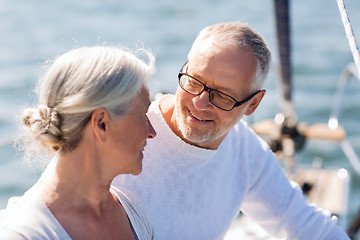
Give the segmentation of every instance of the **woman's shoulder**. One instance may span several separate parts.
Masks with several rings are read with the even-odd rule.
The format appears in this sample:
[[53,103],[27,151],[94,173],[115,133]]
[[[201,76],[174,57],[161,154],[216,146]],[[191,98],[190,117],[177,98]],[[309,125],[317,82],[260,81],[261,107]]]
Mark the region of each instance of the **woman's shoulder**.
[[127,205],[123,207],[132,209],[132,211],[136,211],[136,212],[145,210],[145,207],[143,203],[137,194],[129,190],[111,185],[111,189],[115,194],[122,205]]
[[[26,239],[71,239],[59,222],[55,218],[36,192],[34,192],[30,195],[27,195],[23,197],[20,204],[7,212],[3,220],[0,232],[1,234],[5,234],[13,236],[22,236]],[[22,238],[16,238],[14,239],[24,239]]]
[[139,239],[148,240],[153,239],[154,234],[152,224],[144,203],[142,201],[135,193],[125,189],[113,186],[111,186],[111,190],[117,197],[120,203],[124,208],[129,218],[133,228],[137,235]]

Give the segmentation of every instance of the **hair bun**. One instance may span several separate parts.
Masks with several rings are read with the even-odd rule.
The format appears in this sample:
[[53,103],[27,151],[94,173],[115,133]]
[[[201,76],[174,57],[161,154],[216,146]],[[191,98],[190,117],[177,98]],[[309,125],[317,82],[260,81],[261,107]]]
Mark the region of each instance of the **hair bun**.
[[60,116],[54,108],[43,105],[39,105],[38,108],[29,108],[24,111],[23,119],[23,123],[30,128],[31,132],[36,140],[37,140],[45,147],[49,149],[57,151],[62,148],[63,144],[61,129],[60,128],[61,124],[61,120]]

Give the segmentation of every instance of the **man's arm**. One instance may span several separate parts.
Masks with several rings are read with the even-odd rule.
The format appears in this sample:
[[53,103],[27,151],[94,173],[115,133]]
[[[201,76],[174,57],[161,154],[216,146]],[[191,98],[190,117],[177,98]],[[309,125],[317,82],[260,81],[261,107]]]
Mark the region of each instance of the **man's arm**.
[[252,173],[251,185],[247,193],[242,206],[242,211],[276,237],[282,237],[287,236],[288,239],[301,239],[305,240],[312,239],[349,239],[345,232],[338,226],[336,217],[332,218],[329,214],[312,206],[307,203],[300,187],[296,184],[290,182],[283,172],[274,155],[268,148],[263,146],[263,151],[256,151],[252,157],[252,166],[250,169]]

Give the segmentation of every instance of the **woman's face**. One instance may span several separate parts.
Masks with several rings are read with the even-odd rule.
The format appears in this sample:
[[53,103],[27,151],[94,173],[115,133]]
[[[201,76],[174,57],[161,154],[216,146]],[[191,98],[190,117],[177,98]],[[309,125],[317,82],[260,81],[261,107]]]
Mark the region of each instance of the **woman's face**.
[[110,155],[111,159],[115,160],[115,166],[118,166],[121,174],[129,174],[137,175],[141,173],[142,167],[143,152],[147,138],[152,138],[157,135],[146,114],[150,103],[148,88],[144,86],[140,93],[133,103],[133,104],[125,115],[116,117],[112,117],[109,132],[110,137],[109,140],[109,147],[106,155]]

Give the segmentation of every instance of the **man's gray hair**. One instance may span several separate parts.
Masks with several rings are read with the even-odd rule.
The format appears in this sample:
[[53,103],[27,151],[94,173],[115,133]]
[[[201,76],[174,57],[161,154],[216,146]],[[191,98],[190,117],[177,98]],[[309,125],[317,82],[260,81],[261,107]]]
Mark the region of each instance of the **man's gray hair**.
[[243,50],[245,49],[249,51],[253,54],[257,61],[256,76],[255,75],[253,90],[257,90],[261,89],[267,76],[269,71],[269,67],[271,59],[271,53],[266,44],[263,38],[249,26],[241,22],[225,22],[208,26],[201,30],[199,34],[195,40],[190,51],[188,55],[189,60],[192,56],[193,52],[200,46],[203,41],[207,39],[211,39],[217,44],[227,46],[233,46],[239,49]]

